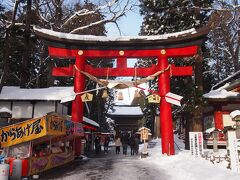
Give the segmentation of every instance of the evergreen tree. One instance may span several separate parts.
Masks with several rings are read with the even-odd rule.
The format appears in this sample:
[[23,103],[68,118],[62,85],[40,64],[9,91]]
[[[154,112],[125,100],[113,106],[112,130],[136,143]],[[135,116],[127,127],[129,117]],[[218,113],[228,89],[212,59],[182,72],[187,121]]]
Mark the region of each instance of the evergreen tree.
[[[163,34],[181,31],[186,30],[192,28],[198,28],[208,23],[209,15],[209,11],[201,10],[211,7],[212,0],[195,1],[189,0],[182,1],[164,0],[159,1],[151,0],[140,0],[141,4],[140,6],[141,8],[140,13],[144,16],[144,20],[142,25],[140,35],[154,35]],[[203,89],[202,85],[203,83],[202,76],[209,78],[209,74],[200,72],[203,61],[204,63],[204,71],[209,69],[204,56],[208,52],[206,51],[202,54],[200,51],[198,56],[194,58],[179,58],[169,59],[170,63],[172,63],[180,66],[187,65],[191,65],[195,67],[195,82],[190,78],[185,78],[177,77],[171,79],[171,91],[184,97],[185,97],[185,104],[181,110],[174,110],[174,117],[179,116],[184,116],[187,125],[191,125],[190,130],[202,130],[201,124],[202,120],[201,116],[202,108],[197,109],[194,107],[202,107],[202,97]],[[209,90],[209,83],[208,82],[207,86]],[[194,119],[195,124],[191,123]],[[156,89],[156,85],[152,86]]]
[[235,72],[240,70],[240,35],[239,31],[240,23],[240,12],[239,14],[240,9],[239,4],[240,6],[240,0],[234,1],[217,1],[216,4],[217,8],[213,14],[211,19],[214,25],[210,35],[209,44],[209,48],[211,48],[210,55],[210,59],[212,66],[211,71],[215,78],[215,82],[219,82]]
[[141,34],[146,35],[154,35],[182,31],[193,27],[197,28],[201,26],[205,23],[206,25],[208,18],[207,11],[200,11],[199,7],[200,8],[206,8],[211,6],[212,0],[195,1],[189,0],[180,1],[166,0],[154,1],[156,0],[140,0],[140,9],[141,7],[140,13],[144,16],[144,20],[141,29]]

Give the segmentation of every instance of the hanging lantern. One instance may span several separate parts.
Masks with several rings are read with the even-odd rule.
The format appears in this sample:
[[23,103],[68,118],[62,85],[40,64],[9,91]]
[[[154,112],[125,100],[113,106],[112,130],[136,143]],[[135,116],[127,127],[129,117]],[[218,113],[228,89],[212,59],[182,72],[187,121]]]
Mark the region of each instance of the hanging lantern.
[[161,97],[160,96],[156,94],[151,94],[153,95],[148,96],[148,102],[151,103],[160,103]]
[[141,95],[138,90],[135,90],[134,97],[134,98],[138,98],[142,96]]
[[93,99],[93,95],[89,93],[84,93],[81,97],[82,102],[92,101]]
[[108,94],[106,89],[104,90],[103,91],[102,98],[108,98]]
[[123,100],[124,98],[123,99],[123,94],[121,91],[119,93],[118,91],[117,100]]

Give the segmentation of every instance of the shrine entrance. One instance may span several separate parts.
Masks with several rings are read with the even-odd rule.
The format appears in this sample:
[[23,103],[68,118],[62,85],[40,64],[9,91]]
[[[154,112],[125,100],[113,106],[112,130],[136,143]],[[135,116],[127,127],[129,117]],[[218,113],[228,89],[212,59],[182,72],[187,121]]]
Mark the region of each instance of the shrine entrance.
[[[52,73],[53,76],[70,76],[74,77],[74,89],[75,93],[83,92],[85,88],[85,75],[81,72],[86,72],[96,77],[111,76],[136,76],[135,68],[127,68],[127,58],[148,58],[150,57],[157,58],[158,62],[157,64],[150,67],[137,69],[137,76],[144,77],[160,72],[158,76],[158,94],[161,98],[160,105],[160,130],[162,141],[162,154],[174,155],[174,143],[172,121],[172,111],[171,104],[167,102],[165,97],[170,91],[170,76],[192,76],[192,67],[188,66],[182,67],[177,67],[173,64],[168,63],[168,58],[179,57],[189,57],[197,54],[198,49],[209,31],[208,26],[197,30],[193,29],[181,32],[156,36],[142,36],[131,38],[122,37],[114,38],[91,36],[76,35],[56,32],[44,29],[34,28],[35,33],[42,38],[48,46],[49,54],[52,57],[64,59],[75,59],[75,63],[67,67],[54,67]],[[117,68],[95,68],[85,63],[87,58],[117,58]],[[76,122],[82,122],[83,118],[83,103],[80,96],[76,96],[75,100],[72,103],[72,120]],[[80,155],[80,139],[75,142],[77,143],[75,151],[76,155]]]

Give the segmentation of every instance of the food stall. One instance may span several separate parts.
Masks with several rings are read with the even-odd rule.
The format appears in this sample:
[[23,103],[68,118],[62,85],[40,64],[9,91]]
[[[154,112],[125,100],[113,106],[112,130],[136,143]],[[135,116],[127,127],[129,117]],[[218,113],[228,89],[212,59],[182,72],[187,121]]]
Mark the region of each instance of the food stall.
[[31,175],[38,174],[49,169],[62,165],[74,160],[74,140],[76,136],[83,136],[83,129],[81,123],[74,123],[65,119],[65,117],[54,114],[50,114],[39,118],[33,119],[9,126],[5,127],[1,129],[0,134],[2,145],[5,154],[8,158],[10,165],[12,161],[16,156],[20,156],[22,160],[22,176],[27,176]]

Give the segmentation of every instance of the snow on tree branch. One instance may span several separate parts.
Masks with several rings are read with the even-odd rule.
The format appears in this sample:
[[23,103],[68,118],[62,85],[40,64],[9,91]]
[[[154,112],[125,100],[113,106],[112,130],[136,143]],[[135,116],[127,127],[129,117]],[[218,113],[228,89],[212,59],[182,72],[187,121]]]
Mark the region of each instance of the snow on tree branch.
[[[108,8],[111,15],[110,15],[104,19],[90,23],[90,24],[76,28],[69,33],[74,33],[80,30],[86,29],[97,25],[111,22],[117,24],[117,20],[121,17],[125,15],[126,13],[127,12],[132,9],[133,5],[130,5],[130,0],[128,0],[122,9],[121,8],[116,10],[115,6],[114,8],[113,6],[117,4],[114,4],[119,1],[113,0],[112,3],[106,4],[108,5],[101,6],[98,8],[96,8],[100,10],[103,9]],[[87,15],[91,13],[91,14],[97,12],[95,11],[86,11],[86,12],[82,14],[78,14],[78,16],[81,15]],[[72,16],[73,19],[76,15],[75,13],[74,17]],[[115,10],[110,9],[113,7],[114,9]],[[66,24],[67,20],[65,23]]]
[[76,12],[63,23],[61,27],[62,28],[66,25],[73,19],[77,17],[84,16],[96,13],[96,11],[99,11],[112,6],[119,0],[112,0],[112,1],[105,4],[101,6],[99,6],[94,10],[91,11],[87,9],[82,9],[77,12]]

